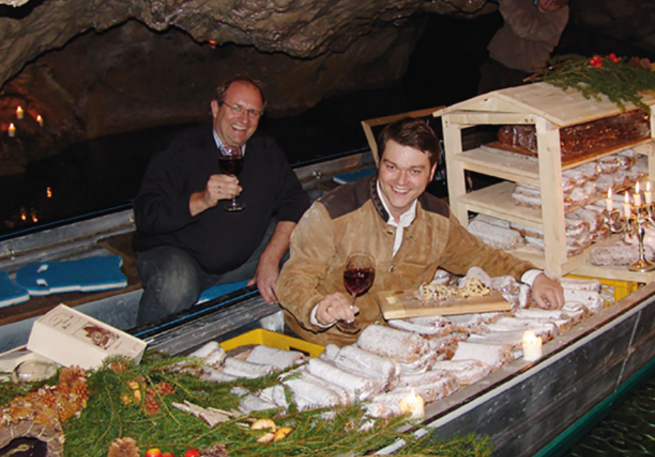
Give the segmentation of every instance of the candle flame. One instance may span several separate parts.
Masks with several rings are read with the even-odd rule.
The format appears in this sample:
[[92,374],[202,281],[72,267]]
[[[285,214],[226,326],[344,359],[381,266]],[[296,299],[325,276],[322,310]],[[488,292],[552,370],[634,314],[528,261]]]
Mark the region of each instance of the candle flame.
[[522,340],[524,343],[529,344],[536,344],[537,342],[537,337],[533,331],[531,330],[526,330],[523,335]]
[[50,187],[47,187],[46,192],[47,198],[51,198],[52,196],[52,191]]
[[640,183],[641,182],[637,181],[635,187],[635,192],[638,193],[640,192]]
[[612,189],[611,186],[608,190],[608,197],[606,198],[611,199],[612,199]]
[[43,119],[41,115],[37,115],[36,119],[37,123],[42,126],[43,124]]
[[625,195],[624,196],[624,201],[627,205],[630,201],[630,199],[629,192],[626,191]]
[[649,180],[646,185],[646,189],[649,193],[651,190],[651,183]]

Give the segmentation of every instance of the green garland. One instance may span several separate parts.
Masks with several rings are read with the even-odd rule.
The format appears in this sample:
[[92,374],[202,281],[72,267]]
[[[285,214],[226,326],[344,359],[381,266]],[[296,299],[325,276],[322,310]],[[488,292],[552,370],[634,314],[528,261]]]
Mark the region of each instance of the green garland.
[[[89,373],[87,382],[90,394],[86,407],[79,417],[72,418],[64,425],[66,457],[106,457],[111,442],[118,438],[130,437],[136,440],[142,455],[150,448],[158,448],[182,457],[188,448],[206,449],[215,443],[223,444],[231,457],[320,456],[362,456],[392,444],[400,439],[408,443],[394,455],[458,457],[490,457],[493,447],[486,438],[479,440],[473,435],[442,442],[431,434],[417,440],[412,433],[399,433],[398,429],[413,424],[406,415],[386,420],[368,418],[359,404],[340,408],[327,408],[299,411],[293,406],[287,411],[275,410],[252,413],[248,419],[269,418],[274,420],[278,427],[289,426],[293,430],[289,436],[281,440],[268,443],[256,442],[263,432],[250,430],[244,417],[232,419],[211,428],[201,419],[172,407],[171,403],[188,401],[197,405],[229,411],[237,408],[241,398],[230,391],[233,387],[239,386],[253,392],[278,383],[279,373],[253,380],[241,379],[234,383],[203,382],[195,374],[180,372],[180,366],[191,372],[201,366],[196,358],[170,357],[149,351],[137,367],[122,358],[108,358],[102,368]],[[9,383],[0,383],[3,402],[10,396],[27,394],[27,390],[16,387]],[[161,408],[156,414],[148,410],[148,391]],[[57,378],[53,377],[47,384],[55,384]],[[156,389],[165,385],[166,390]]]
[[642,101],[642,92],[655,90],[655,72],[642,65],[640,60],[634,58],[627,62],[625,58],[619,58],[611,54],[605,57],[595,56],[591,59],[583,56],[571,54],[554,58],[549,61],[549,66],[528,78],[528,81],[543,81],[565,90],[569,88],[577,89],[587,98],[593,97],[601,102],[601,94],[605,94],[610,100],[618,105],[622,110],[626,110],[625,103],[629,102],[649,113],[649,107]]

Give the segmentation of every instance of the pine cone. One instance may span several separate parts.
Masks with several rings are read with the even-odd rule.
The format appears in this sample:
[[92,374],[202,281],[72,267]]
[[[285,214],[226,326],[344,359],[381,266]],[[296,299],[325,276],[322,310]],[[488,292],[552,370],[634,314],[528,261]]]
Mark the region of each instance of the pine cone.
[[140,451],[135,440],[129,437],[123,438],[118,438],[113,441],[110,445],[108,452],[107,457],[140,457]]
[[176,393],[175,392],[175,390],[174,386],[169,383],[165,382],[159,382],[156,386],[156,388],[157,392],[163,396]]
[[213,443],[210,448],[202,449],[200,451],[200,456],[205,457],[228,457],[229,453],[223,444]]
[[148,388],[147,390],[145,404],[145,409],[148,414],[152,415],[156,415],[161,411],[161,407],[159,403],[154,389]]
[[62,369],[59,376],[59,384],[65,384],[72,385],[78,383],[86,383],[86,377],[87,379],[86,371],[82,368],[78,366],[70,366]]

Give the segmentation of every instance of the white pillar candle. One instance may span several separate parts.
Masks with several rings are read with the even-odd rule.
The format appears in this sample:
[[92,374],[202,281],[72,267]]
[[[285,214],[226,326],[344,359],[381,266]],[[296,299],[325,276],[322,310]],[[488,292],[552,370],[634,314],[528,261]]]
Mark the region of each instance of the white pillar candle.
[[541,337],[536,336],[532,330],[528,330],[523,333],[522,344],[523,358],[527,361],[536,361],[542,357],[542,341]]
[[8,129],[8,136],[11,137],[15,137],[16,132],[16,128],[13,123],[10,123]]
[[402,414],[411,414],[411,419],[422,419],[424,416],[424,407],[425,403],[423,398],[412,389],[412,390],[409,394],[402,398],[399,404],[399,408]]
[[651,183],[649,180],[646,185],[646,189],[644,192],[645,201],[647,205],[650,205],[652,202],[652,198]]
[[608,190],[607,196],[605,200],[606,201],[606,205],[607,211],[611,213],[613,210],[612,190],[611,186]]
[[626,218],[631,216],[631,210],[630,197],[629,192],[626,192],[625,195],[623,207],[624,211],[624,215]]
[[19,120],[23,119],[24,115],[24,111],[22,107],[21,106],[17,106],[16,111],[16,116]]
[[42,127],[44,123],[43,119],[41,115],[37,115],[36,120],[38,124]]
[[635,187],[634,200],[634,205],[637,207],[641,206],[641,199],[640,184],[641,183],[637,182]]

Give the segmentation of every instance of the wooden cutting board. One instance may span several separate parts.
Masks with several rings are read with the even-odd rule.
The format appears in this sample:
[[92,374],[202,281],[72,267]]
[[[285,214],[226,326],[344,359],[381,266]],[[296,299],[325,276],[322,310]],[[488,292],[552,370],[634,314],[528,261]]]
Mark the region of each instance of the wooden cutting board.
[[385,291],[376,294],[376,299],[385,319],[397,319],[428,316],[465,314],[511,310],[511,304],[498,292],[486,297],[459,299],[452,299],[442,304],[437,301],[424,302],[413,296],[413,292],[405,291]]

